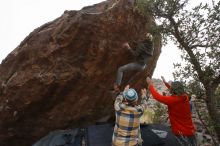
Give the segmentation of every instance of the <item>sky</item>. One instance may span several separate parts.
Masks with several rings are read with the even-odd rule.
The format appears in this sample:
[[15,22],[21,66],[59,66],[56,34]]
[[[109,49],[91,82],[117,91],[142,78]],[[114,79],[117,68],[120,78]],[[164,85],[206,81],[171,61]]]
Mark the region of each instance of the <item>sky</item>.
[[[62,15],[65,10],[79,10],[85,6],[92,5],[100,2],[104,0],[0,0],[0,16],[1,20],[0,25],[0,62],[11,52],[19,45],[21,41],[23,41],[26,36],[36,28],[48,22],[53,20]],[[168,80],[173,80],[172,73],[174,71],[173,66],[173,62],[181,62],[180,56],[180,52],[174,44],[171,42],[167,45],[162,47],[162,52],[157,63],[157,65],[152,78],[158,78],[162,75]],[[202,1],[205,2],[210,2],[210,0],[190,0],[191,5],[195,5]]]

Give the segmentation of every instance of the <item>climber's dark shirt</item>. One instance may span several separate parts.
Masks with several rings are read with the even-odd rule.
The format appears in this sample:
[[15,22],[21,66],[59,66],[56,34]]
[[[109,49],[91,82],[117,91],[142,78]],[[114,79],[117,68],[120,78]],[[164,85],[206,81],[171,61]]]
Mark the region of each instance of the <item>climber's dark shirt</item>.
[[145,41],[138,42],[134,42],[132,45],[131,51],[136,58],[138,62],[145,64],[146,64],[148,58],[152,56],[153,56],[153,52],[154,50],[153,46],[153,42],[147,39],[143,40]]

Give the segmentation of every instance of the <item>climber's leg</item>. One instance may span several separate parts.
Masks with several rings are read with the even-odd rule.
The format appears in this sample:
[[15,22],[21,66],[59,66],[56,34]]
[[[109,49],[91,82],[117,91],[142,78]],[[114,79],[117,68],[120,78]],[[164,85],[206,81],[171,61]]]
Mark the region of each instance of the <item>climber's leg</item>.
[[118,86],[122,85],[121,84],[122,79],[123,77],[123,73],[130,70],[130,71],[135,70],[142,70],[144,69],[146,65],[144,64],[142,64],[137,62],[134,62],[127,64],[120,67],[119,68],[117,72],[116,83],[115,85]]

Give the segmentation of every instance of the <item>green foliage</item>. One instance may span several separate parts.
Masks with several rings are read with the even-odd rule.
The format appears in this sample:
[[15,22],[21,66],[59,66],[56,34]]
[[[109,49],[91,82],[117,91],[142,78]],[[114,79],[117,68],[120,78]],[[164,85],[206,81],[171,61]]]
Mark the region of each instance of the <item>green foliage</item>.
[[[145,17],[149,20],[151,20],[152,14],[153,16],[151,9],[151,2],[153,1],[149,0],[136,0],[136,1],[135,5],[134,10],[139,12],[139,13]],[[167,43],[167,39],[166,35],[167,37],[166,33],[160,33],[161,32],[164,30],[160,27],[162,26],[152,25],[151,25],[149,29],[149,25],[147,25],[148,29],[153,34],[157,34],[159,33],[161,34],[163,39],[162,41],[163,45],[166,45]]]
[[[151,9],[150,6],[151,6],[150,4],[151,0],[136,0],[135,2],[134,11],[136,11],[146,18],[149,22],[146,25],[146,29],[149,30],[150,33],[153,34],[159,34],[164,35],[164,33],[161,34],[160,32],[163,30],[159,27],[161,26],[157,26],[154,19],[153,20],[152,14],[150,10]],[[162,37],[164,38],[162,43],[165,45],[167,41],[166,38],[167,37]]]
[[220,86],[219,84],[218,88],[217,88],[215,93],[218,97],[219,99],[220,97]]
[[149,15],[149,1],[147,0],[136,0],[136,4],[135,9],[139,11],[142,15],[147,16]]
[[217,98],[217,107],[219,110],[219,116],[220,114],[220,84],[216,90],[215,94]]
[[162,123],[166,122],[166,118],[168,117],[165,116],[167,112],[166,108],[163,106],[158,102],[156,104],[156,110],[154,111],[155,113],[153,121],[153,123]]
[[220,123],[219,113],[216,109],[218,107],[216,103],[219,102],[219,96],[215,96],[214,92],[220,84],[220,29],[220,1],[213,2],[212,5],[204,4],[201,3],[197,6],[191,9],[187,6],[189,0],[149,0],[148,6],[147,6],[149,10],[154,16],[156,18],[159,25],[160,31],[166,39],[168,38],[174,42],[182,52],[181,57],[184,62],[174,64],[175,70],[174,75],[175,79],[182,80],[189,84],[190,92],[194,92],[197,96],[202,97],[204,93],[206,99],[205,100],[208,106],[209,111],[211,116],[215,123],[215,127],[217,132],[220,140],[220,128],[217,123]]
[[220,73],[220,50],[219,52],[220,44],[220,38],[219,40],[220,32],[220,2],[217,3],[210,6],[207,4],[200,4],[190,10],[186,7],[188,3],[188,0],[147,0],[148,3],[147,10],[154,15],[157,20],[159,24],[158,29],[159,27],[164,38],[168,38],[174,41],[177,46],[183,51],[181,57],[184,61],[184,63],[175,63],[174,66],[177,69],[173,76],[176,78],[199,81],[206,85],[211,83],[215,83],[215,86],[220,83],[219,79]]
[[203,98],[204,100],[205,94],[205,90],[201,83],[198,81],[190,80],[192,81],[189,81],[186,87],[186,90],[187,92],[190,96],[195,95],[196,97],[196,98],[200,99],[198,98]]

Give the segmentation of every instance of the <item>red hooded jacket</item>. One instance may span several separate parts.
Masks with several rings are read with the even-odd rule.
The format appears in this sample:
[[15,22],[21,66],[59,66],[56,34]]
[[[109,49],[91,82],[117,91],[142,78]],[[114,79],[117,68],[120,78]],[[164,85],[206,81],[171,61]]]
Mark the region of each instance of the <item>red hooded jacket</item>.
[[164,96],[158,93],[152,84],[149,87],[149,89],[153,97],[160,102],[166,104],[168,107],[168,112],[171,125],[172,131],[175,135],[192,136],[195,134],[195,129],[194,125],[192,121],[191,111],[190,110],[189,99],[187,95],[177,96],[176,95]]

